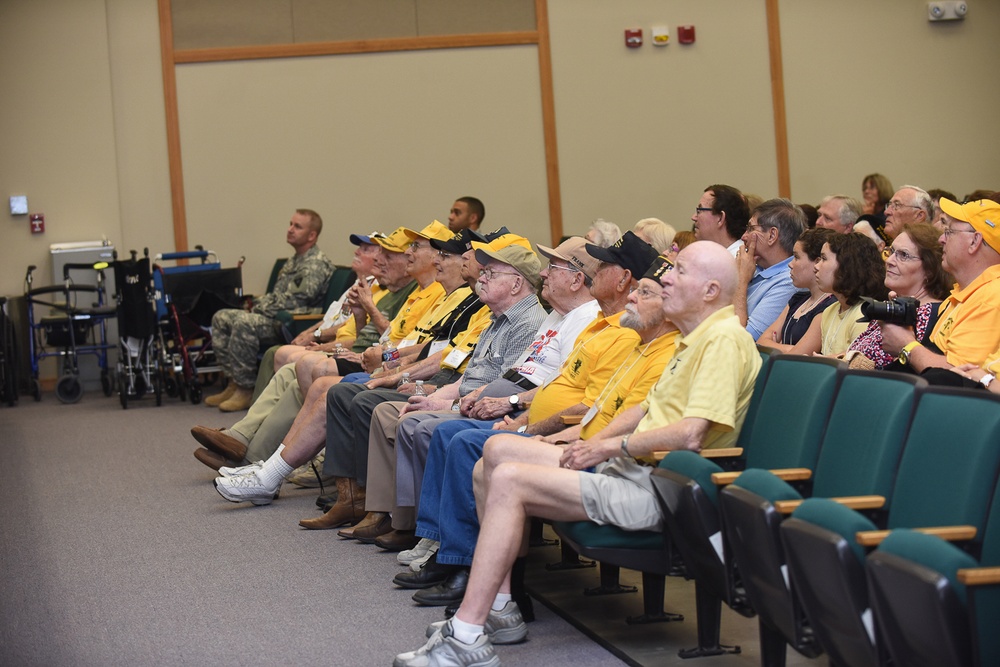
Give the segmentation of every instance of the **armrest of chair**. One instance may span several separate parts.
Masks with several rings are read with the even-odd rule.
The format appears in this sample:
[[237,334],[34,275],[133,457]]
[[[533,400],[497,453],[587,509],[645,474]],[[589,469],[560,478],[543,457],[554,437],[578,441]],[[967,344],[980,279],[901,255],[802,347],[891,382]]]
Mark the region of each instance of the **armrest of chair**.
[[[739,447],[725,448],[705,449],[700,452],[701,456],[708,459],[725,458],[735,458],[741,456],[743,452],[743,448]],[[653,453],[654,458],[658,461],[663,459],[670,451],[658,451]]]
[[957,577],[960,582],[968,586],[996,585],[1000,583],[1000,567],[981,567],[975,568],[958,569],[957,573]]
[[563,415],[561,418],[562,423],[567,426],[570,426],[580,424],[584,415],[580,414],[575,414],[573,415]]
[[[886,500],[883,496],[870,495],[868,496],[842,497],[834,497],[829,499],[851,509],[858,510],[879,509],[884,507]],[[774,503],[776,510],[782,514],[791,514],[804,500],[784,500]]]
[[316,322],[322,320],[324,314],[318,313],[306,313],[302,314],[296,314],[292,315],[292,320],[297,321],[309,321]]
[[[798,481],[811,479],[812,471],[807,468],[790,468],[788,469],[775,469],[769,471],[784,481]],[[724,486],[733,483],[743,471],[734,471],[732,472],[725,472],[713,473],[711,477],[712,481],[718,486]]]
[[[947,541],[967,541],[976,537],[977,529],[973,526],[948,526],[944,527],[936,527],[914,528],[918,532],[936,536]],[[857,533],[856,538],[859,545],[866,547],[876,547],[892,531],[886,530],[878,531],[862,531]]]

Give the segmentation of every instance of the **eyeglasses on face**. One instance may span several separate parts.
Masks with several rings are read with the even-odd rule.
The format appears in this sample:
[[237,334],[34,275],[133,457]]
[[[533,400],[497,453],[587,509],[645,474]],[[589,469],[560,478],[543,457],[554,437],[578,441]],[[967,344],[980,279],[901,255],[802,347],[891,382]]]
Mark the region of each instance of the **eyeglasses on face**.
[[502,275],[506,275],[519,276],[520,274],[516,272],[504,271],[498,271],[491,268],[488,268],[479,270],[479,275],[484,278],[488,281],[493,280],[495,276]]
[[978,233],[973,229],[956,229],[951,225],[946,225],[943,230],[943,234],[946,238],[950,238],[952,236],[957,233]]
[[915,205],[908,205],[898,201],[894,200],[887,203],[885,207],[885,211],[895,211],[901,208],[910,208],[919,209],[922,207]]
[[889,257],[894,256],[900,261],[905,262],[920,260],[919,255],[913,254],[901,249],[890,248],[888,255]]

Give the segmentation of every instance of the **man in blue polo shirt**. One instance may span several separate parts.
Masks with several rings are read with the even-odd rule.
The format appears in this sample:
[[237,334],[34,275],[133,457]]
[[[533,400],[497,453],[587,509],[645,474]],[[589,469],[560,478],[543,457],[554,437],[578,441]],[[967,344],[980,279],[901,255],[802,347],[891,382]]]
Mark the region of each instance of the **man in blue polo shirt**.
[[799,207],[787,199],[772,199],[764,202],[755,209],[742,239],[744,246],[737,254],[736,258],[739,277],[734,302],[737,315],[756,341],[779,316],[796,289],[792,283],[789,268],[794,245],[805,228],[805,215]]

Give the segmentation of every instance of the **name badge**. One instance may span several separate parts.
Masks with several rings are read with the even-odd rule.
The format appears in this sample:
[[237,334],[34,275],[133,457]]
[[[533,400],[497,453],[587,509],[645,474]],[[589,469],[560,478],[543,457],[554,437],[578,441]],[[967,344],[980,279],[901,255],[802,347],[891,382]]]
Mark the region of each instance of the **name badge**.
[[457,369],[470,354],[468,351],[463,352],[463,351],[456,349],[447,355],[444,361],[444,365],[453,368]]
[[585,426],[595,418],[599,411],[596,404],[590,408],[584,416],[581,421],[581,425]]
[[429,351],[429,356],[440,352],[448,346],[449,341],[445,340],[443,341],[435,341],[430,344]]
[[416,340],[412,339],[405,339],[401,341],[397,347],[397,349],[401,349],[412,346],[416,344]]

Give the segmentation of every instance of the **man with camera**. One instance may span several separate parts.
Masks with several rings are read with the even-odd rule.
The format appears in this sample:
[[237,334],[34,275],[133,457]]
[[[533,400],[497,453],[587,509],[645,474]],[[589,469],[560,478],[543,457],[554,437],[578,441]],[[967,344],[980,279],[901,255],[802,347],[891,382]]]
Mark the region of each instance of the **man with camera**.
[[1000,204],[984,199],[961,205],[942,197],[940,204],[945,216],[945,227],[941,239],[943,246],[943,265],[955,278],[956,284],[950,296],[942,302],[938,321],[931,334],[930,341],[937,350],[921,344],[915,337],[912,329],[892,324],[882,324],[883,348],[891,354],[898,354],[901,362],[919,373],[929,368],[959,366],[966,364],[981,365],[1000,343]]

